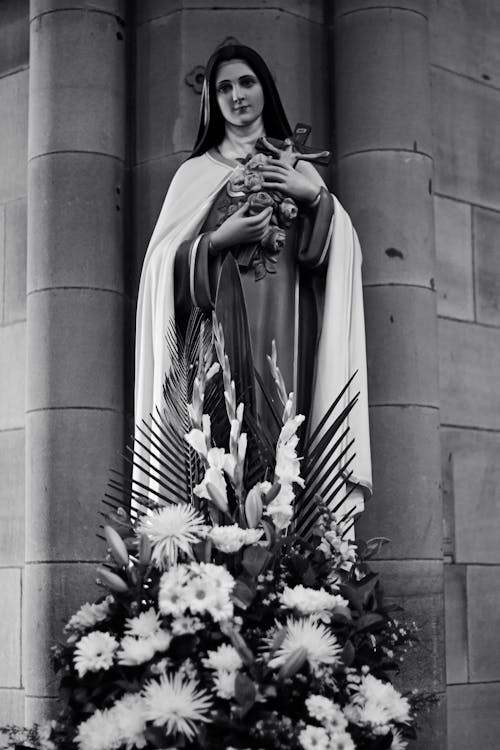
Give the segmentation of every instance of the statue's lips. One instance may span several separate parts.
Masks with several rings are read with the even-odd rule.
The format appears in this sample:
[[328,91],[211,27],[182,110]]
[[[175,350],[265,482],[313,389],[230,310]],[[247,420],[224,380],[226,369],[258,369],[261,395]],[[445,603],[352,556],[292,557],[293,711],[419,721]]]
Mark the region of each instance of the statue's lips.
[[249,109],[249,105],[245,105],[237,108],[235,108],[232,110],[236,113],[243,113]]

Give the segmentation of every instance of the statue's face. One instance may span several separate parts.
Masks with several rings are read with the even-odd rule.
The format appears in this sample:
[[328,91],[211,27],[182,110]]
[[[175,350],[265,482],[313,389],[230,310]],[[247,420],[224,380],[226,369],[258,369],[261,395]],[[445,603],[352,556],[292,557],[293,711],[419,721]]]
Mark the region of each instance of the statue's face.
[[264,93],[259,80],[247,63],[242,60],[235,59],[220,64],[217,71],[215,81],[217,99],[222,115],[227,122],[237,126],[247,126],[261,117],[264,105]]

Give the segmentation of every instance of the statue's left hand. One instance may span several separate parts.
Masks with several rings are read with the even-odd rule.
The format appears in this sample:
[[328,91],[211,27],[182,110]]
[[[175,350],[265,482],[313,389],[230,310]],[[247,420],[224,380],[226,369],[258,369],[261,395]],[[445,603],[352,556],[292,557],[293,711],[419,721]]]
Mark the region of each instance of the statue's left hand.
[[279,161],[274,159],[258,170],[264,177],[263,189],[277,190],[301,203],[313,203],[317,197],[320,189],[304,174],[295,169],[292,164],[286,161]]

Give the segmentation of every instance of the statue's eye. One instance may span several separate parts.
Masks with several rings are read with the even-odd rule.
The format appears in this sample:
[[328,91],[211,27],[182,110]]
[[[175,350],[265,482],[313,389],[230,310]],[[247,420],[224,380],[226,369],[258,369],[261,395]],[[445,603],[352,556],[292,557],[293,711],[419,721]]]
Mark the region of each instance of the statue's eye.
[[252,86],[256,83],[256,79],[252,76],[245,76],[240,79],[240,85],[246,88],[250,88]]
[[226,94],[230,92],[232,87],[231,88],[231,84],[227,82],[222,82],[217,88],[217,93],[224,94]]

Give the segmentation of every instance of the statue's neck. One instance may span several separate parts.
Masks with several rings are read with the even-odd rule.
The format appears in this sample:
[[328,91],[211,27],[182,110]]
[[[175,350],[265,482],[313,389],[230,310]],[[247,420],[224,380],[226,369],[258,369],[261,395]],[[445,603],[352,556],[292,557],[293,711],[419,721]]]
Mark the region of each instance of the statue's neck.
[[256,141],[265,134],[262,118],[261,117],[248,125],[242,126],[237,126],[226,122],[225,134],[223,139],[218,148],[224,158],[234,159],[246,157],[249,153],[254,153]]

